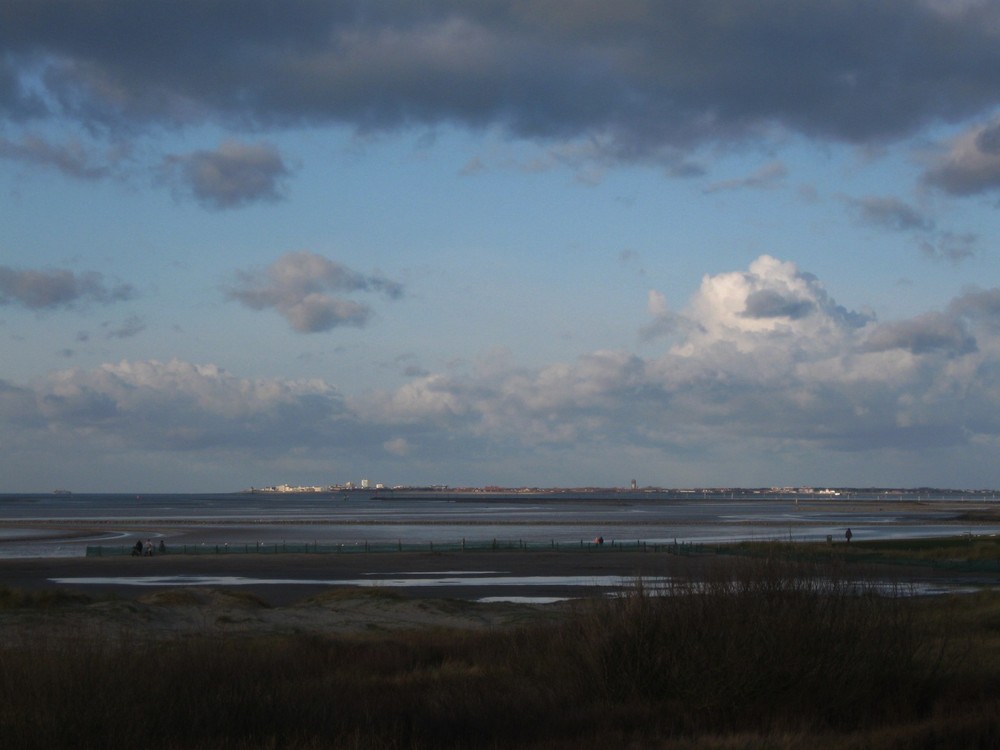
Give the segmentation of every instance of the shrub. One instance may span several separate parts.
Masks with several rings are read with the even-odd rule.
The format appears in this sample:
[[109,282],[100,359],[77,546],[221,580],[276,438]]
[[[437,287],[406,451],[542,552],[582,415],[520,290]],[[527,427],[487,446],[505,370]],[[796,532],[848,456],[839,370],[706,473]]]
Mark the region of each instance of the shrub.
[[636,700],[660,704],[672,725],[683,729],[728,728],[816,721],[839,726],[859,725],[886,716],[911,703],[925,684],[909,600],[870,582],[846,580],[833,568],[823,574],[770,557],[716,569],[707,582],[672,582],[652,589],[639,580],[627,595],[596,604],[589,616],[566,627],[573,631],[567,640],[579,644],[579,678],[609,702]]

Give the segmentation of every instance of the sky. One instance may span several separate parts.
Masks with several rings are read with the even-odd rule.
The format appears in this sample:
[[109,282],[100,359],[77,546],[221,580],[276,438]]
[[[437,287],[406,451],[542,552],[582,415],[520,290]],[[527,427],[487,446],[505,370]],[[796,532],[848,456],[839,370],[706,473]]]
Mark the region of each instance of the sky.
[[0,492],[225,492],[261,485],[354,483],[532,486],[840,486],[998,488],[1000,476],[1000,2],[992,0],[697,0],[406,0],[4,0],[0,19]]

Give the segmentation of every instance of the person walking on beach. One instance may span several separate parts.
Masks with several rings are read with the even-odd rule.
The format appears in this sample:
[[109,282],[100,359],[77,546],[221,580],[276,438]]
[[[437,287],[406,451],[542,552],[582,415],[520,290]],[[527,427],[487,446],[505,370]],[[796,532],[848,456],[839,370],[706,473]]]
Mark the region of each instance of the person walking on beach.
[[848,527],[845,533],[845,536],[847,544],[849,544],[851,540],[853,535],[851,529],[849,528]]
[[132,556],[141,556],[143,552],[143,545],[141,539],[136,541],[132,551]]

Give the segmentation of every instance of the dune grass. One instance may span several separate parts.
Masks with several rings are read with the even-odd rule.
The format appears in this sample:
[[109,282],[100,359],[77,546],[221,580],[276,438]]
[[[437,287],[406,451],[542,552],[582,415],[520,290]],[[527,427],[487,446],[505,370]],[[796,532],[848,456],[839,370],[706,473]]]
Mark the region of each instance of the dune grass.
[[935,565],[939,564],[962,565],[969,567],[1000,570],[1000,538],[993,536],[963,534],[948,537],[860,540],[855,539],[849,545],[840,540],[832,544],[811,542],[740,542],[720,547],[718,551],[743,556],[757,556],[770,557],[776,554],[782,557],[813,560],[839,560],[843,562],[874,562]]
[[720,558],[706,577],[652,588],[639,579],[624,597],[583,602],[566,620],[493,631],[425,631],[368,636],[204,637],[166,642],[144,640],[133,634],[96,638],[83,633],[28,633],[16,644],[0,644],[0,747],[9,748],[314,748],[603,748],[620,746],[679,748],[935,748],[1000,746],[1000,595],[993,593],[923,598],[852,575],[840,563],[790,562],[777,554],[744,559]]

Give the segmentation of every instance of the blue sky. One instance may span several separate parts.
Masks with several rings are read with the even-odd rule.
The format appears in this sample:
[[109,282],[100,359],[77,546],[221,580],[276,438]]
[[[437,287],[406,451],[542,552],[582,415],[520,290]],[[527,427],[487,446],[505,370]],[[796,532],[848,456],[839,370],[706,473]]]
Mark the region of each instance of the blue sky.
[[225,491],[261,484],[347,482],[619,486],[838,485],[1000,487],[1000,260],[995,243],[1000,182],[1000,3],[987,1],[679,2],[267,2],[7,0],[0,13],[0,491]]

